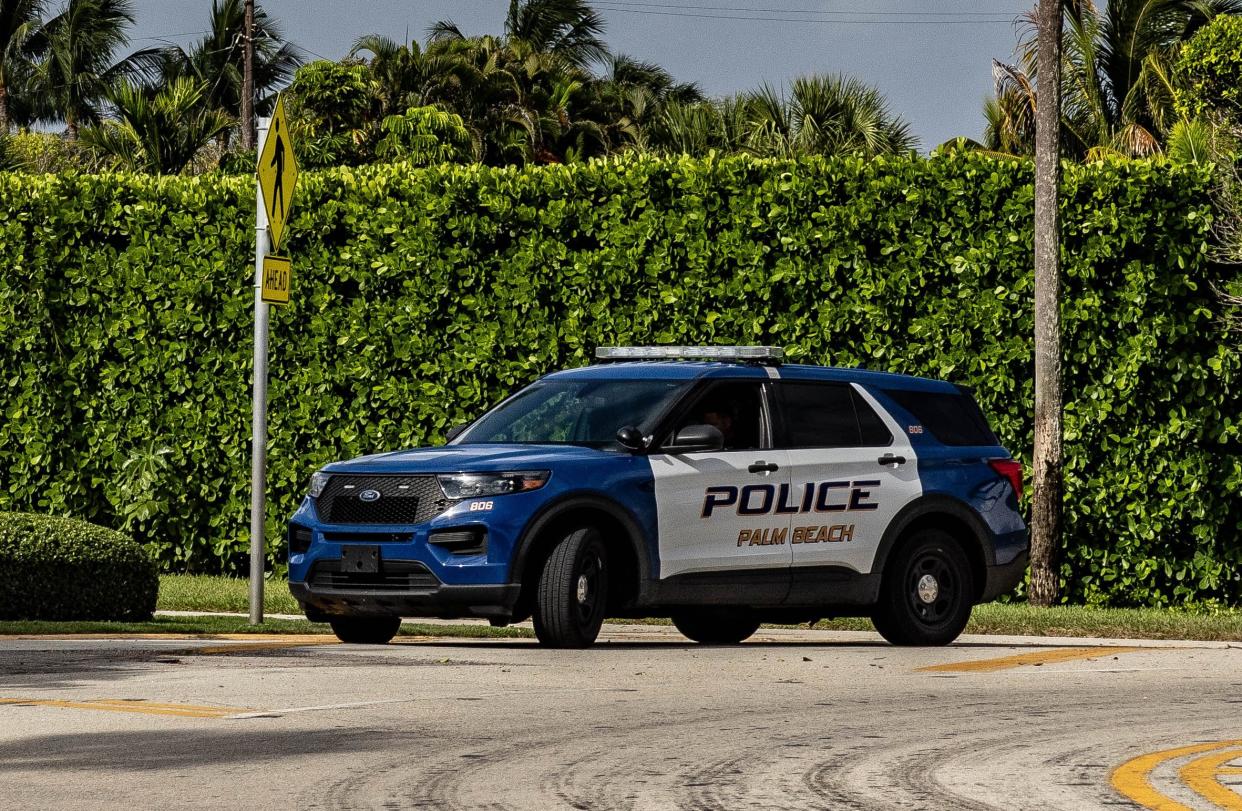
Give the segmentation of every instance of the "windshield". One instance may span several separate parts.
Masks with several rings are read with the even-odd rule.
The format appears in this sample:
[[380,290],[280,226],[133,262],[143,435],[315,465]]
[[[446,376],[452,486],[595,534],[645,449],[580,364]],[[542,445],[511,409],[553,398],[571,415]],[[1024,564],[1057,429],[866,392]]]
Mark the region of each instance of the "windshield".
[[581,444],[599,447],[615,443],[616,432],[622,427],[635,426],[646,435],[654,429],[654,423],[675,400],[687,384],[676,380],[609,380],[546,381],[532,385],[486,415],[467,430],[459,440],[459,444],[500,443],[548,444]]

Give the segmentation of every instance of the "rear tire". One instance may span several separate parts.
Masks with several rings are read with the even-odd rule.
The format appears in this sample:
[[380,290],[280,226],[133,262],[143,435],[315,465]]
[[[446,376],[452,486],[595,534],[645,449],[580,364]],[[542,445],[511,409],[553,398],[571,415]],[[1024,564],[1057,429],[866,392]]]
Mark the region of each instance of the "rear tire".
[[951,535],[937,528],[917,531],[889,560],[884,573],[879,601],[874,609],[872,618],[877,631],[892,644],[906,646],[941,646],[949,644],[962,633],[970,617],[975,593],[971,569],[964,552]]
[[557,648],[586,648],[595,641],[602,625],[607,605],[608,587],[607,553],[602,536],[595,528],[587,527],[572,531],[557,544],[544,565],[539,579],[533,621],[536,636],[542,645]]
[[681,633],[693,641],[703,644],[723,645],[738,644],[753,635],[760,625],[759,621],[746,616],[719,612],[686,611],[673,614],[672,621]]
[[401,623],[401,617],[336,617],[328,619],[333,631],[341,642],[349,644],[386,644],[398,633]]

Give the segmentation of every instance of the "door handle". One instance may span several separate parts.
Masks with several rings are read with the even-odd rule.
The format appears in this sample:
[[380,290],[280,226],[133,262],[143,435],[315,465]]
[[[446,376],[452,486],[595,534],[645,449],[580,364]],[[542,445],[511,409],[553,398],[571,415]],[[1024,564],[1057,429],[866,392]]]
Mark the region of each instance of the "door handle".
[[883,456],[879,457],[878,462],[881,465],[899,465],[903,464],[907,461],[905,457],[892,454],[893,453],[885,453]]
[[761,460],[748,465],[748,471],[752,473],[769,472],[773,472],[779,469],[778,465],[774,463],[768,463]]

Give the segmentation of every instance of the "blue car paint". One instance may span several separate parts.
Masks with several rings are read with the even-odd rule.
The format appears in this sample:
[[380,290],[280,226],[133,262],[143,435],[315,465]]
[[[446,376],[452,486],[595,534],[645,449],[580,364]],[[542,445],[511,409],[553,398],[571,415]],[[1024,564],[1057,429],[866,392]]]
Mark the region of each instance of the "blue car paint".
[[[595,497],[611,501],[625,510],[642,530],[652,564],[657,560],[654,490],[650,464],[646,457],[569,445],[500,445],[478,444],[380,454],[327,465],[323,472],[345,474],[436,474],[530,470],[552,470],[547,484],[537,490],[495,497],[465,499],[423,525],[327,524],[320,520],[313,499],[306,497],[290,522],[313,530],[314,541],[306,554],[290,557],[289,579],[303,583],[316,559],[340,559],[342,543],[325,541],[322,534],[349,535],[354,543],[374,543],[377,535],[408,534],[409,541],[377,543],[384,560],[416,560],[427,566],[443,583],[451,585],[503,584],[509,581],[516,548],[529,521],[547,507],[569,497]],[[486,556],[457,556],[426,542],[431,532],[479,526],[488,529],[488,547]],[[471,510],[473,504],[491,502],[489,511]]]
[[[1004,565],[1013,561],[1027,549],[1027,530],[1019,511],[1018,498],[1011,484],[988,465],[989,460],[1011,458],[1008,452],[1002,445],[980,446],[946,446],[927,432],[908,436],[918,456],[918,469],[925,496],[943,496],[961,502],[982,519],[991,535],[991,545],[995,559],[993,565]],[[868,387],[869,392],[896,418],[908,424],[917,424],[918,420],[885,393],[885,389]],[[922,386],[917,390],[957,391],[952,384],[944,383],[934,389]],[[896,387],[911,390],[905,377]]]

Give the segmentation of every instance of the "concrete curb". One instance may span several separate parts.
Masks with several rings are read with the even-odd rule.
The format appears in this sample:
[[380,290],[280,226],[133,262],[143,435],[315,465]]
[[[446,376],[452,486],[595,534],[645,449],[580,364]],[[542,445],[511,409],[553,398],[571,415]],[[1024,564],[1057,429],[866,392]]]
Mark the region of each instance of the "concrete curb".
[[[1242,649],[1240,642],[1053,636],[1030,636],[963,634],[952,646],[1057,647],[1116,647]],[[888,644],[875,632],[774,628],[763,628],[752,638],[757,641],[798,643],[847,644]],[[608,638],[643,639],[653,641],[685,641],[672,625],[626,624],[606,623],[600,635]],[[448,620],[431,618],[405,619],[406,624],[449,626],[487,626],[485,620],[464,619]],[[156,615],[177,617],[216,616],[244,618],[247,614],[236,612],[157,611]],[[268,614],[269,619],[294,620],[305,619],[302,615]],[[510,627],[532,629],[530,621],[516,624]]]

